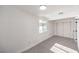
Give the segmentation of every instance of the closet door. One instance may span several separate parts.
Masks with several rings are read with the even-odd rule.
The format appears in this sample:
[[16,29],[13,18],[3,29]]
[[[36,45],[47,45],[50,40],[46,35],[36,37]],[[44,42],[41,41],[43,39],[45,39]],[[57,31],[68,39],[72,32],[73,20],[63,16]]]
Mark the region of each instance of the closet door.
[[77,38],[77,20],[74,20],[73,23],[73,37],[75,41]]
[[79,51],[79,18],[77,21],[77,39],[78,49]]
[[62,36],[63,36],[63,22],[59,22],[58,24],[57,22],[57,35]]
[[64,37],[69,37],[70,39],[71,33],[71,25],[70,27],[71,23],[69,22],[64,22],[64,30],[63,34],[64,32]]

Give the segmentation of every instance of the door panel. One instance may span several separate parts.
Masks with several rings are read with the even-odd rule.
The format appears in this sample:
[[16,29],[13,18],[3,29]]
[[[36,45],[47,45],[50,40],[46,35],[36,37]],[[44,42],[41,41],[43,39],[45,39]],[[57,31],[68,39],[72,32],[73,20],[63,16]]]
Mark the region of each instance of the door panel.
[[70,22],[64,22],[64,32],[63,32],[65,37],[70,37],[71,33],[71,29]]
[[63,23],[61,22],[59,23],[57,23],[57,35],[62,36],[63,36]]

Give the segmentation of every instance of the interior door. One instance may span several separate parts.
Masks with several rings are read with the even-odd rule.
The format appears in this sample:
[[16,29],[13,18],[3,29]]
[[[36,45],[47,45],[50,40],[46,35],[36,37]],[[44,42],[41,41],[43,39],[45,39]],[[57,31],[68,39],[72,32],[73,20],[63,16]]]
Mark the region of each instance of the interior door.
[[64,37],[71,37],[71,27],[70,22],[64,22],[64,30],[63,34],[64,32]]
[[63,22],[59,22],[58,24],[57,22],[57,35],[62,36],[64,36],[63,31]]
[[74,34],[74,39],[76,42],[77,38],[77,20],[74,19],[73,24],[74,28],[73,26],[73,34],[74,32],[73,36]]
[[79,51],[79,20],[77,20],[77,39],[78,49]]

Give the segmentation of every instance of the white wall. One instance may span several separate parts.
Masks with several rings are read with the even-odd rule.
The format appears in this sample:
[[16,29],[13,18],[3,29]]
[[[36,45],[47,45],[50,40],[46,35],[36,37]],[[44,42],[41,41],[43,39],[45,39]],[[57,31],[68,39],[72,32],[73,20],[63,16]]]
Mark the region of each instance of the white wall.
[[0,52],[21,52],[30,48],[39,43],[40,43],[40,42],[45,40],[53,35],[53,32],[52,27],[53,29],[52,25],[54,25],[50,22],[48,22],[48,28],[49,28],[47,32],[40,34],[39,33],[39,27],[37,26],[39,26],[38,22],[39,24],[38,20],[39,18],[38,17],[31,14],[27,12],[25,12],[16,8],[15,6],[0,6]]
[[0,52],[21,52],[30,48],[41,42],[54,35],[58,35],[61,36],[73,38],[73,18],[65,19],[54,21],[48,21],[48,31],[40,34],[39,31],[39,17],[36,16],[28,12],[26,12],[17,8],[14,6],[0,6]]
[[73,25],[74,19],[75,18],[65,18],[67,19],[63,19],[54,21],[55,27],[54,32],[55,30],[55,35],[57,35],[65,37],[74,38],[74,34],[73,36],[74,33],[73,31],[74,29],[74,25],[73,27],[74,23]]

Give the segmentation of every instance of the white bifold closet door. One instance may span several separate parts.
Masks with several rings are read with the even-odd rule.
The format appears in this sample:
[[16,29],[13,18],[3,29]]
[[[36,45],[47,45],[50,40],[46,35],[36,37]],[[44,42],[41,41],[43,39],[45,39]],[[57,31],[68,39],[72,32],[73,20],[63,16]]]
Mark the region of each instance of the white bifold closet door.
[[72,22],[64,22],[63,26],[64,24],[64,36],[66,37],[73,38],[73,29],[72,24],[73,26]]
[[56,23],[56,34],[60,36],[66,37],[73,38],[73,22],[69,21],[65,22],[60,22]]
[[56,34],[60,36],[63,36],[64,35],[63,31],[64,33],[64,29],[63,22],[59,22],[58,24],[57,22],[56,29]]
[[70,23],[68,22],[64,22],[63,26],[64,24],[64,36],[66,37],[70,37]]

